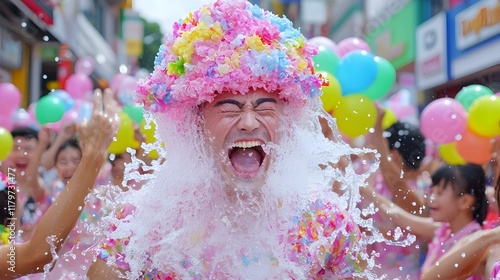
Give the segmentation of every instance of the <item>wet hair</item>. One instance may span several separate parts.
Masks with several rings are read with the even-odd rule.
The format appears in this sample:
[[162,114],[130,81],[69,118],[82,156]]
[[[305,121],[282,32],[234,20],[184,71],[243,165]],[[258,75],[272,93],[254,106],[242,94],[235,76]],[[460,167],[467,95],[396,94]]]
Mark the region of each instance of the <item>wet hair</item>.
[[59,155],[64,149],[69,148],[77,149],[81,155],[82,152],[78,142],[76,139],[70,139],[70,140],[62,144],[57,151],[55,155],[56,162]]
[[386,130],[385,137],[387,138],[390,150],[396,149],[402,156],[405,166],[415,170],[419,168],[425,155],[425,139],[419,128],[408,123],[398,121],[387,129]]
[[17,137],[21,137],[29,139],[34,139],[38,140],[38,133],[35,129],[28,127],[17,127],[19,128],[14,128],[11,132],[11,134],[13,138]]
[[437,186],[440,182],[444,181],[444,189],[450,183],[456,195],[461,196],[465,194],[472,194],[475,198],[475,204],[473,208],[473,217],[478,223],[482,224],[486,217],[488,206],[488,201],[485,193],[486,187],[486,176],[482,167],[476,164],[468,164],[464,165],[444,165],[435,171],[432,177],[432,187]]

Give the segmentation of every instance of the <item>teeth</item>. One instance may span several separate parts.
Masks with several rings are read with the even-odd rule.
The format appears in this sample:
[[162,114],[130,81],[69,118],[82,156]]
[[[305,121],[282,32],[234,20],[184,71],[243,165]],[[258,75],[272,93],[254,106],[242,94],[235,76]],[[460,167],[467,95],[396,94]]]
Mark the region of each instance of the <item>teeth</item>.
[[238,141],[240,142],[235,142],[232,146],[232,148],[236,148],[234,147],[240,148],[244,148],[242,149],[248,148],[257,147],[262,145],[261,141]]

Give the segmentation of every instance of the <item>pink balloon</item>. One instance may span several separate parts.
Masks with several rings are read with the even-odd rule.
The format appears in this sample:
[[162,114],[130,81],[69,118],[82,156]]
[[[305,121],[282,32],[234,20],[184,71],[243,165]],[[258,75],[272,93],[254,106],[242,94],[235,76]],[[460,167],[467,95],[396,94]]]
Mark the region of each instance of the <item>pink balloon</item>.
[[338,54],[341,58],[351,51],[360,50],[364,50],[370,53],[371,53],[371,50],[369,45],[363,40],[359,38],[354,37],[350,37],[340,41],[337,46],[338,46]]
[[65,89],[69,94],[71,96],[76,100],[85,99],[88,93],[92,91],[93,87],[93,84],[90,78],[86,75],[79,73],[75,73],[70,76],[66,82],[66,86]]
[[60,121],[62,124],[63,125],[71,123],[77,123],[78,117],[78,111],[75,110],[75,109],[71,109],[73,110],[70,110],[65,113]]
[[431,102],[431,103],[426,106],[422,112],[420,120],[421,130],[425,137],[438,144],[450,143],[456,141],[458,136],[463,134],[467,127],[467,114],[465,108],[456,100],[452,98],[441,98]]
[[9,115],[13,113],[17,108],[19,108],[21,101],[21,94],[17,87],[14,85],[10,83],[0,83],[0,112],[5,113],[2,115]]
[[109,85],[109,87],[114,94],[117,95],[121,85],[123,81],[128,75],[120,73],[114,75]]
[[134,96],[135,94],[135,90],[137,86],[137,78],[133,76],[128,76],[124,78],[123,78],[122,82],[120,85],[119,90],[117,96],[118,101],[122,104],[125,105],[129,105],[133,103]]
[[318,36],[310,39],[309,42],[313,43],[319,46],[323,46],[326,47],[331,50],[338,56],[339,56],[339,49],[336,43],[330,39],[326,37],[322,36]]
[[91,75],[94,69],[95,65],[95,61],[92,57],[88,56],[86,57],[81,58],[76,62],[75,67],[75,73],[80,74],[86,75],[87,76]]
[[500,92],[498,92],[494,94],[497,96],[500,96]]
[[10,131],[12,130],[14,126],[11,118],[8,118],[0,116],[0,127],[2,127]]

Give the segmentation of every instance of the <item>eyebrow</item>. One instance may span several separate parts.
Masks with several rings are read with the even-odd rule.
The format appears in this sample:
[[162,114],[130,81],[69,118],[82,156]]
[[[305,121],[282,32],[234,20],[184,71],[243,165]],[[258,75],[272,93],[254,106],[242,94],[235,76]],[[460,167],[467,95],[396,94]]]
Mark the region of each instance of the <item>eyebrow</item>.
[[268,102],[275,103],[277,103],[276,99],[272,98],[260,98],[256,100],[254,104],[253,103],[254,108],[258,107],[260,104]]
[[[235,105],[240,109],[242,109],[244,105],[244,104],[236,100],[232,99],[223,99],[225,100],[221,100],[215,103],[214,107],[218,107],[223,105],[226,104],[231,104]],[[272,98],[259,98],[252,104],[254,108],[258,107],[260,104],[268,102],[277,103],[276,99]]]
[[214,107],[218,107],[223,105],[226,104],[231,104],[235,105],[240,109],[245,105],[233,99],[224,99],[215,103]]

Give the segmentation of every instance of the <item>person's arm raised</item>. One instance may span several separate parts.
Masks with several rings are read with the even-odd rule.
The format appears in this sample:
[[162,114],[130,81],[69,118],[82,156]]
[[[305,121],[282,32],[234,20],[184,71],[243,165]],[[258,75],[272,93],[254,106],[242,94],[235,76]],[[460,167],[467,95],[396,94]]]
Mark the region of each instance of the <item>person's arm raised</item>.
[[412,234],[420,238],[430,241],[433,239],[435,230],[439,227],[440,224],[432,221],[432,219],[414,215],[406,211],[385,197],[373,190],[373,188],[369,186],[360,187],[360,194],[366,199],[374,203],[374,206],[379,209],[378,211],[384,219],[389,219],[402,229],[407,230]]
[[0,266],[0,279],[11,279],[28,274],[42,272],[44,265],[52,261],[51,248],[47,241],[47,237],[55,237],[54,247],[57,252],[73,228],[80,215],[83,208],[85,198],[92,188],[101,166],[105,162],[108,148],[119,127],[118,109],[119,107],[113,99],[110,91],[106,90],[103,98],[100,91],[96,89],[94,97],[94,107],[91,120],[79,129],[80,141],[82,148],[82,159],[73,176],[64,190],[57,198],[42,218],[35,231],[31,240],[20,244],[9,244],[0,246],[0,262],[4,264],[11,259],[8,255],[13,245],[15,254],[15,271],[9,270],[9,266],[4,265]]
[[[439,265],[434,265],[429,267],[422,271],[422,280],[441,279],[466,279],[478,272],[477,268],[485,264],[491,254],[489,249],[496,244],[500,243],[500,228],[496,228],[491,230],[484,230],[478,231],[462,238],[444,255],[438,260]],[[488,267],[486,267],[486,277],[488,277],[491,270],[488,273]]]
[[382,120],[385,114],[385,110],[381,107],[377,107],[377,120],[374,128],[374,132],[371,136],[372,143],[380,154],[380,169],[387,187],[392,192],[392,202],[402,208],[406,211],[416,215],[422,216],[424,203],[423,198],[418,194],[416,190],[411,187],[401,175],[402,167],[397,165],[394,161],[391,160],[391,152],[387,140],[383,136]]

